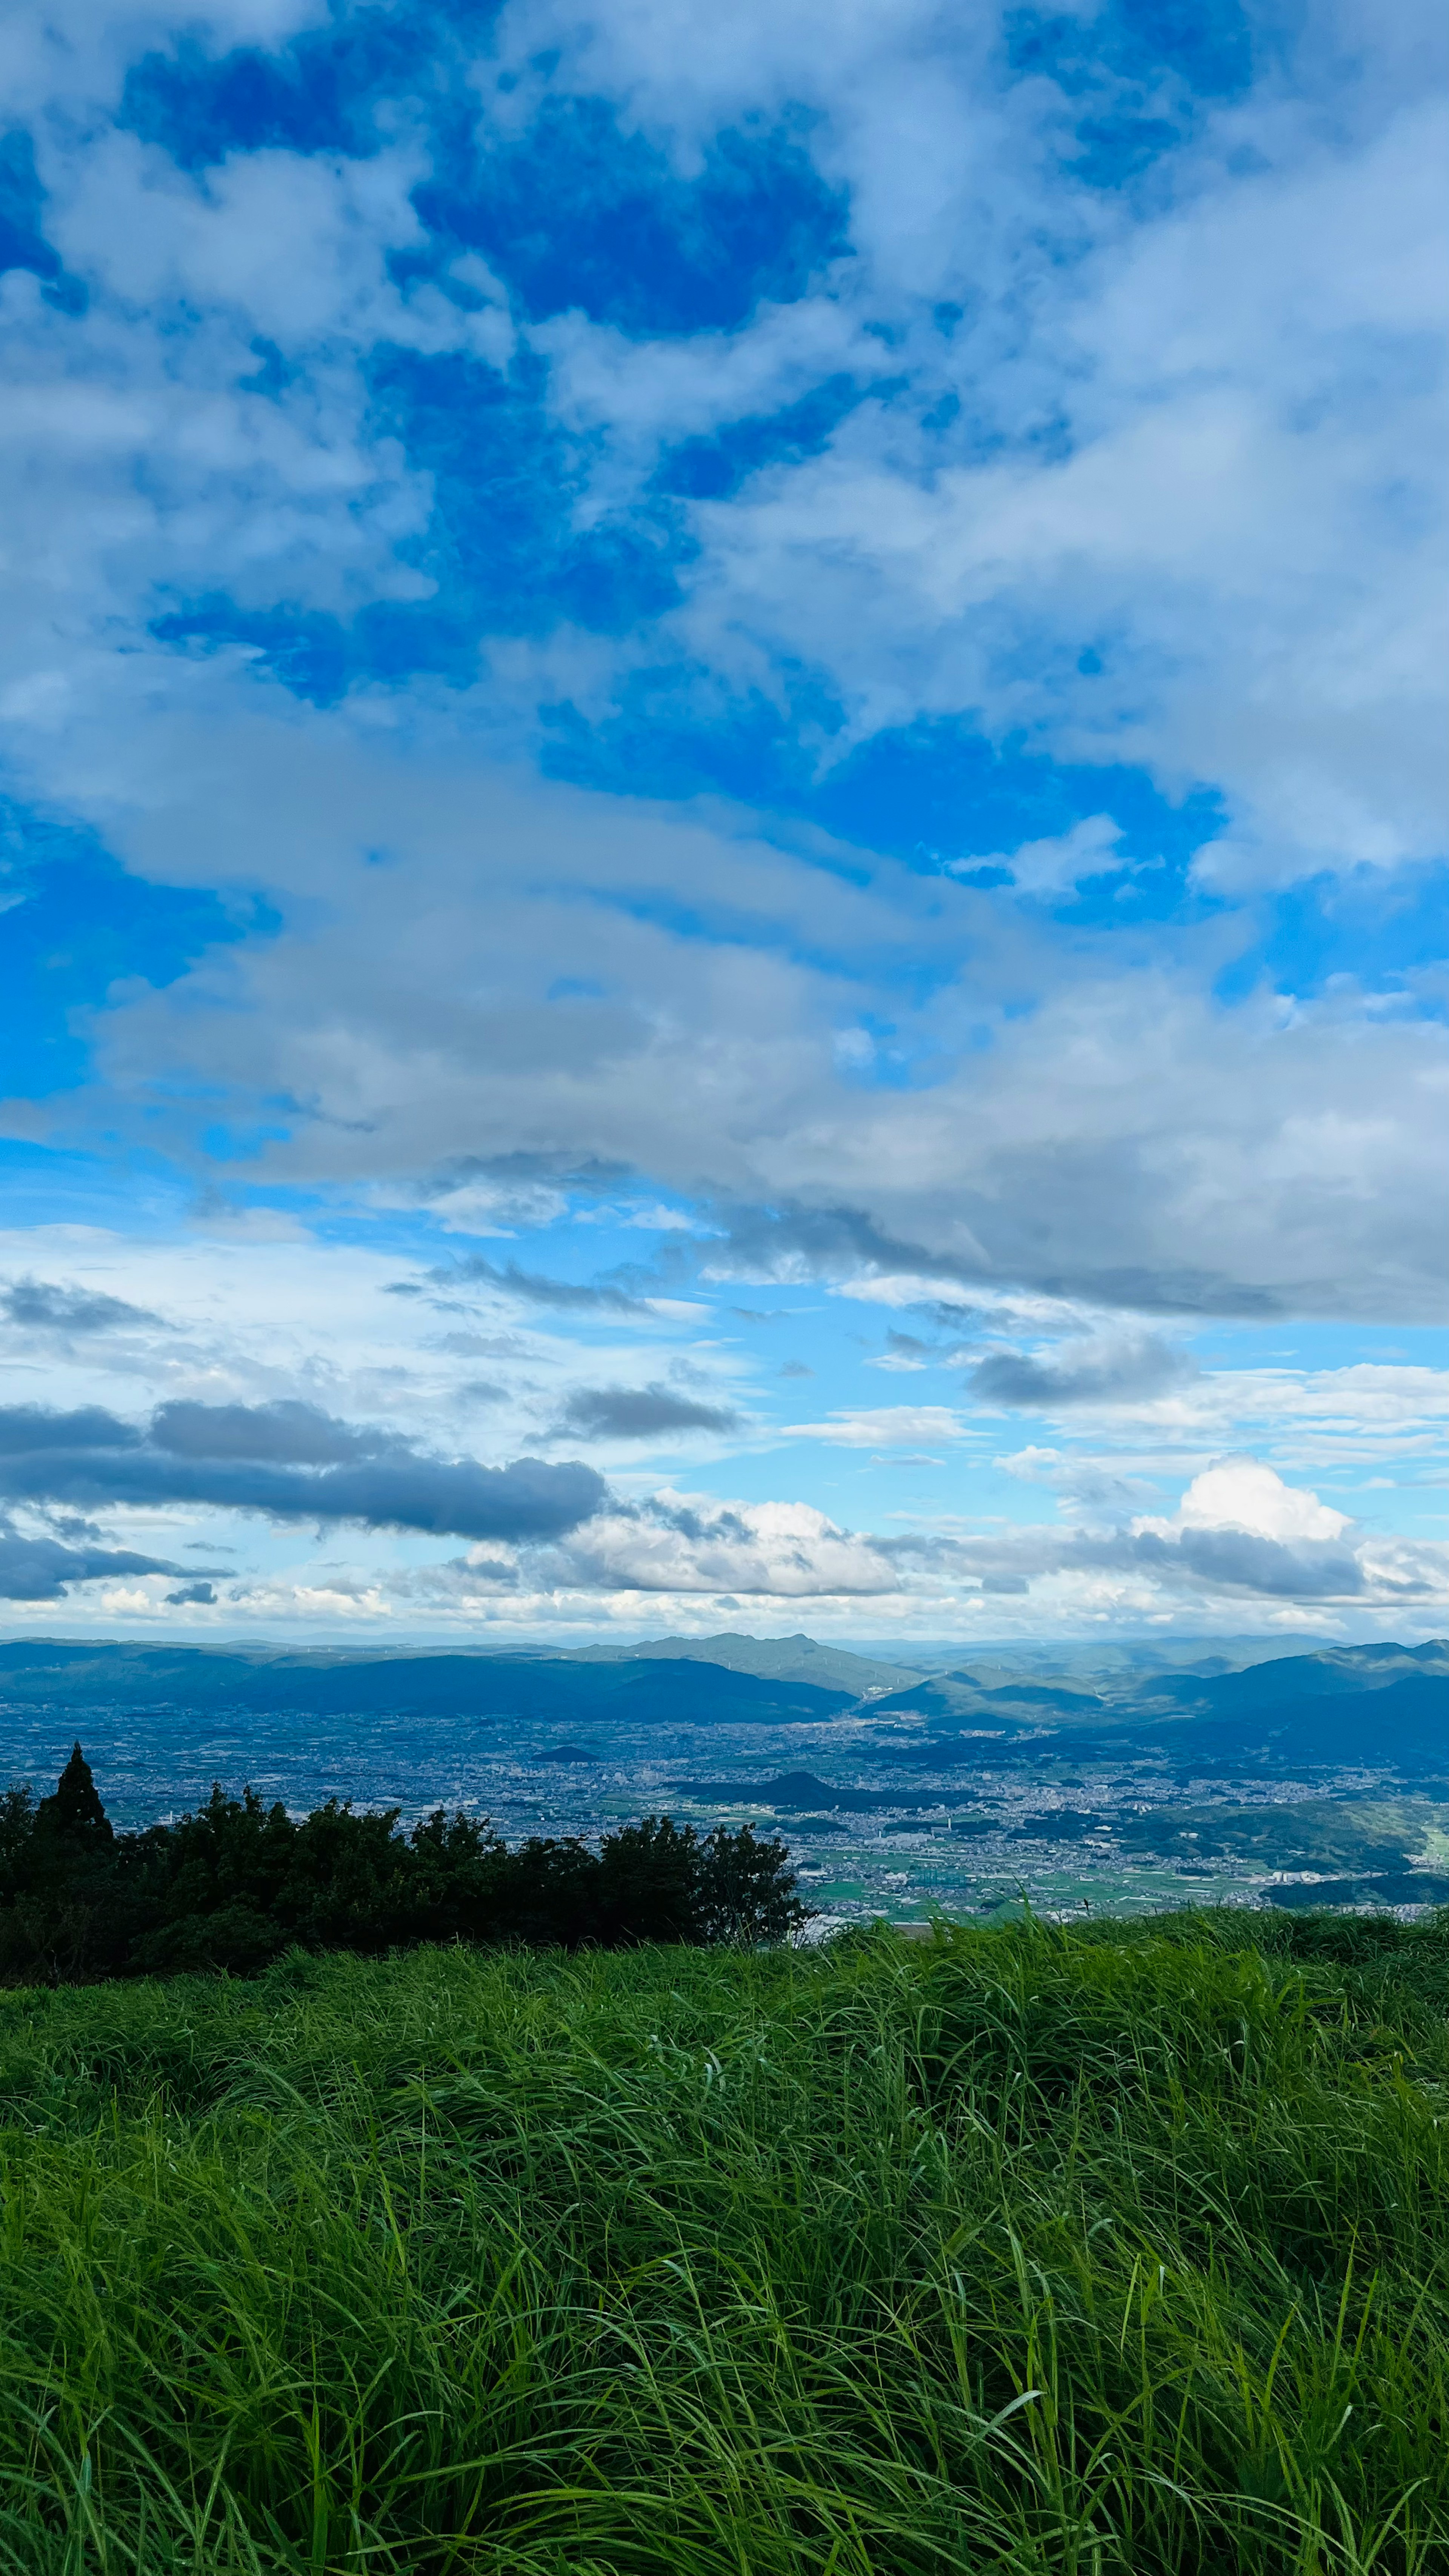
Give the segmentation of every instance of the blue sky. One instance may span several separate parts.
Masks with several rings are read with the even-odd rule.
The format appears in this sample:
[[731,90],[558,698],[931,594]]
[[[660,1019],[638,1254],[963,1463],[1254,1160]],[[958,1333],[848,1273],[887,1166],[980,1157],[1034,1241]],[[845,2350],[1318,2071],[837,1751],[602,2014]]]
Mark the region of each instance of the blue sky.
[[1449,1624],[1446,834],[1443,799],[1445,41],[1427,4],[941,10],[912,0],[744,0],[730,12],[519,0],[488,8],[55,0],[0,35],[5,612],[0,642],[0,1624],[11,1631],[496,1639],[743,1628],[941,1640],[1108,1632],[1430,1634]]

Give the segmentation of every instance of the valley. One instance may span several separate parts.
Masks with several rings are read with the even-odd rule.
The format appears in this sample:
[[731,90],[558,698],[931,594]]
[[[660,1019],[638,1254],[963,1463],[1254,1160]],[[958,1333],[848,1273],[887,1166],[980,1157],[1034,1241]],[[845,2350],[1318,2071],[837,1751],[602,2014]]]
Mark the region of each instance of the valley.
[[6,1777],[46,1779],[80,1734],[117,1823],[134,1826],[201,1801],[217,1779],[303,1811],[332,1796],[418,1815],[440,1803],[491,1816],[506,1837],[595,1835],[641,1813],[667,1812],[701,1827],[750,1821],[784,1836],[821,1925],[870,1917],[996,1919],[1027,1906],[1044,1914],[1135,1913],[1192,1903],[1381,1904],[1404,1911],[1449,1900],[1449,1645],[1336,1647],[1250,1659],[1255,1641],[1208,1647],[1173,1670],[1155,1650],[1054,1649],[1051,1660],[952,1662],[941,1649],[917,1666],[814,1642],[732,1636],[558,1652],[320,1654],[33,1643],[0,1647],[0,1745]]

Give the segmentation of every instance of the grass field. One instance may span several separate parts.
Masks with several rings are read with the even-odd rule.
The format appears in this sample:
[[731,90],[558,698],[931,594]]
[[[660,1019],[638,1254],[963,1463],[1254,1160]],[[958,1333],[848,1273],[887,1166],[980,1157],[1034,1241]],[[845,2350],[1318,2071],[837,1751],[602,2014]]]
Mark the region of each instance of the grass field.
[[425,1951],[383,1964],[293,1957],[252,1985],[197,1979],[0,1998],[0,2570],[444,2576],[865,2576],[867,2572],[1449,2570],[1449,1933],[1206,1916],[1143,1924],[966,1932],[925,1948],[874,1935],[811,1954],[650,1950],[569,1959]]

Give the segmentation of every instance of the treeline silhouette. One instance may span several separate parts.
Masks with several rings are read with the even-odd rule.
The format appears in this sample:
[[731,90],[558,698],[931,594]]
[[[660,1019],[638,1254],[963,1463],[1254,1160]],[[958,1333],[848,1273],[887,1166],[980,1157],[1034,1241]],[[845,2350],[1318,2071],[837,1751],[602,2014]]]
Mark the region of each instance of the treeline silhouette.
[[806,1918],[784,1842],[721,1827],[703,1836],[663,1815],[606,1835],[596,1852],[577,1838],[533,1838],[510,1848],[486,1821],[440,1808],[405,1832],[397,1810],[363,1814],[334,1799],[299,1820],[247,1789],[237,1798],[214,1786],[208,1802],[172,1823],[116,1833],[78,1742],[53,1794],[38,1801],[24,1785],[0,1793],[0,1984],[65,1983],[192,1970],[255,1974],[290,1947],[375,1953],[428,1941],[617,1948],[648,1941],[753,1943],[781,1938]]

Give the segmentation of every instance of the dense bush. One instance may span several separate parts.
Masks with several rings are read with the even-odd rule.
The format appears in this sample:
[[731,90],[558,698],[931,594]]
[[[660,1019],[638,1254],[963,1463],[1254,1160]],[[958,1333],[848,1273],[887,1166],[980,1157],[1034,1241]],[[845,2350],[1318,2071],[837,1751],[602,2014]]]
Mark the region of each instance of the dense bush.
[[235,1799],[216,1786],[206,1804],[178,1821],[127,1834],[114,1833],[78,1744],[53,1795],[37,1803],[23,1786],[0,1795],[0,1980],[11,1985],[214,1968],[253,1974],[289,1948],[378,1952],[423,1941],[621,1947],[647,1940],[699,1943],[777,1940],[805,1917],[783,1843],[721,1828],[703,1837],[663,1816],[606,1835],[597,1853],[577,1839],[533,1839],[510,1849],[485,1821],[440,1809],[405,1833],[396,1810],[361,1814],[335,1799],[299,1820],[247,1790]]

